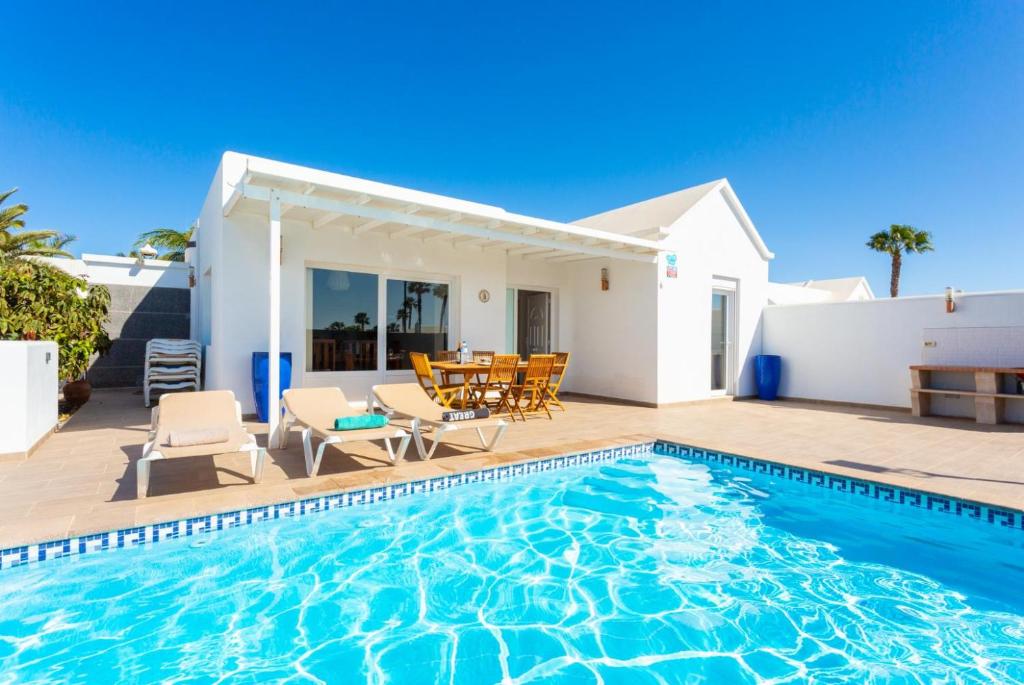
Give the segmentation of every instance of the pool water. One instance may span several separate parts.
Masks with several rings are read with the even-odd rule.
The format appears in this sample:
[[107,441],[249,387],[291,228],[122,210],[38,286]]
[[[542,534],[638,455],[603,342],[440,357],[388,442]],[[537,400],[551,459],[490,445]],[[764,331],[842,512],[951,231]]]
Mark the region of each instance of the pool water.
[[53,682],[567,683],[1024,682],[1024,532],[655,453],[621,460],[540,473],[505,482],[483,484],[123,550],[11,569],[0,573],[0,683]]

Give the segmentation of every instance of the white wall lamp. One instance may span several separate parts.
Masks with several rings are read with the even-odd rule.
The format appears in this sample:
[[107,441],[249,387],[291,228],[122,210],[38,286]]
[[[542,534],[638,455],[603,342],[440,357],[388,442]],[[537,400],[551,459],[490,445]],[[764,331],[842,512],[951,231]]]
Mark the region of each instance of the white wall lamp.
[[947,286],[945,289],[945,295],[946,313],[953,313],[956,309],[956,303],[954,299],[954,291],[952,287]]

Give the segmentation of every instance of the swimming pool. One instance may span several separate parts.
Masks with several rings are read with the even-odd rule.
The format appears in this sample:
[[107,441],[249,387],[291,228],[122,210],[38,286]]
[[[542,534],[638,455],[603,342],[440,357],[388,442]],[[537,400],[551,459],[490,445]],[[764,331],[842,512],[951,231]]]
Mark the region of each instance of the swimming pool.
[[820,682],[1024,682],[1024,531],[820,488],[774,474],[735,469],[717,463],[649,452],[627,457],[441,491],[126,549],[4,570],[0,575],[0,682],[254,682],[258,681],[427,683],[660,683],[802,682],[814,676]]

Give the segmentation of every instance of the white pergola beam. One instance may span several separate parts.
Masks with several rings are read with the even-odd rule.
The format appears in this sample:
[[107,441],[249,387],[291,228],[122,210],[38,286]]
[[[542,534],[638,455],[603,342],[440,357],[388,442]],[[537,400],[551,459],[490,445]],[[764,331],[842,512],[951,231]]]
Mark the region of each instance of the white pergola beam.
[[[314,219],[312,223],[313,230],[319,230],[345,217],[345,215],[343,214],[332,212],[328,212]],[[346,226],[345,228],[351,230],[351,227]]]
[[[373,219],[362,224],[354,228],[353,232],[357,235],[365,233],[390,223],[402,223],[399,221],[394,221],[386,219]],[[415,214],[420,211],[420,207],[416,205],[409,205],[398,212],[403,216],[409,216]]]
[[635,237],[653,240],[661,240],[669,236],[671,234],[664,228],[648,228],[630,232],[629,231],[628,235]]
[[365,233],[391,222],[386,220],[378,219],[372,219],[354,227],[353,232],[357,235]]
[[[643,255],[604,247],[586,246],[579,243],[571,243],[567,240],[557,240],[530,235],[516,235],[479,226],[452,222],[448,220],[419,215],[409,215],[395,210],[376,207],[370,204],[363,205],[280,190],[276,191],[281,202],[320,211],[347,214],[382,223],[398,223],[462,235],[560,250],[568,250],[598,256],[650,263],[656,261],[658,246],[642,244],[647,241],[623,242],[623,246],[634,246],[642,247],[649,251]],[[271,189],[257,186],[243,186],[242,191],[244,196],[253,200],[269,201]]]
[[476,238],[456,237],[456,245],[461,246],[478,246],[493,242],[492,238]]
[[524,255],[541,252],[549,251],[549,248],[545,247],[528,246],[524,247],[519,247],[507,250],[508,254],[513,255]]
[[563,256],[579,256],[574,253],[567,254],[565,250],[554,251],[544,250],[546,251],[522,255],[522,258],[528,260],[550,259],[552,257],[560,255]]
[[489,244],[483,247],[484,250],[489,251],[507,251],[508,249],[517,247],[523,244],[518,242],[501,241],[495,242],[489,240]]
[[396,238],[409,237],[432,230],[425,228],[412,226],[414,227],[408,227],[395,231],[390,234],[390,238]]
[[592,255],[570,254],[561,254],[559,255],[545,257],[546,261],[554,263],[563,263],[581,261],[599,258]]

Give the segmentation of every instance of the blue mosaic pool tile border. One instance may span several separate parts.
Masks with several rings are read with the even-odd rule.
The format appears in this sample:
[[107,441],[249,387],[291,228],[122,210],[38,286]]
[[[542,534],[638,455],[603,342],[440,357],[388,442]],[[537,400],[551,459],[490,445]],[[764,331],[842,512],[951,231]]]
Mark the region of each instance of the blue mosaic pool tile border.
[[1024,512],[997,507],[958,498],[804,468],[686,445],[662,440],[657,440],[654,446],[660,453],[671,456],[680,456],[712,462],[735,468],[773,476],[814,486],[897,504],[951,514],[1003,527],[1009,527],[1024,531]]
[[369,505],[411,495],[432,493],[475,483],[507,480],[541,472],[618,459],[650,452],[656,443],[651,441],[498,466],[485,469],[363,489],[339,492],[317,497],[183,519],[27,545],[0,550],[0,570],[62,558],[154,544],[166,540],[198,535],[285,518],[306,516],[352,506]]

